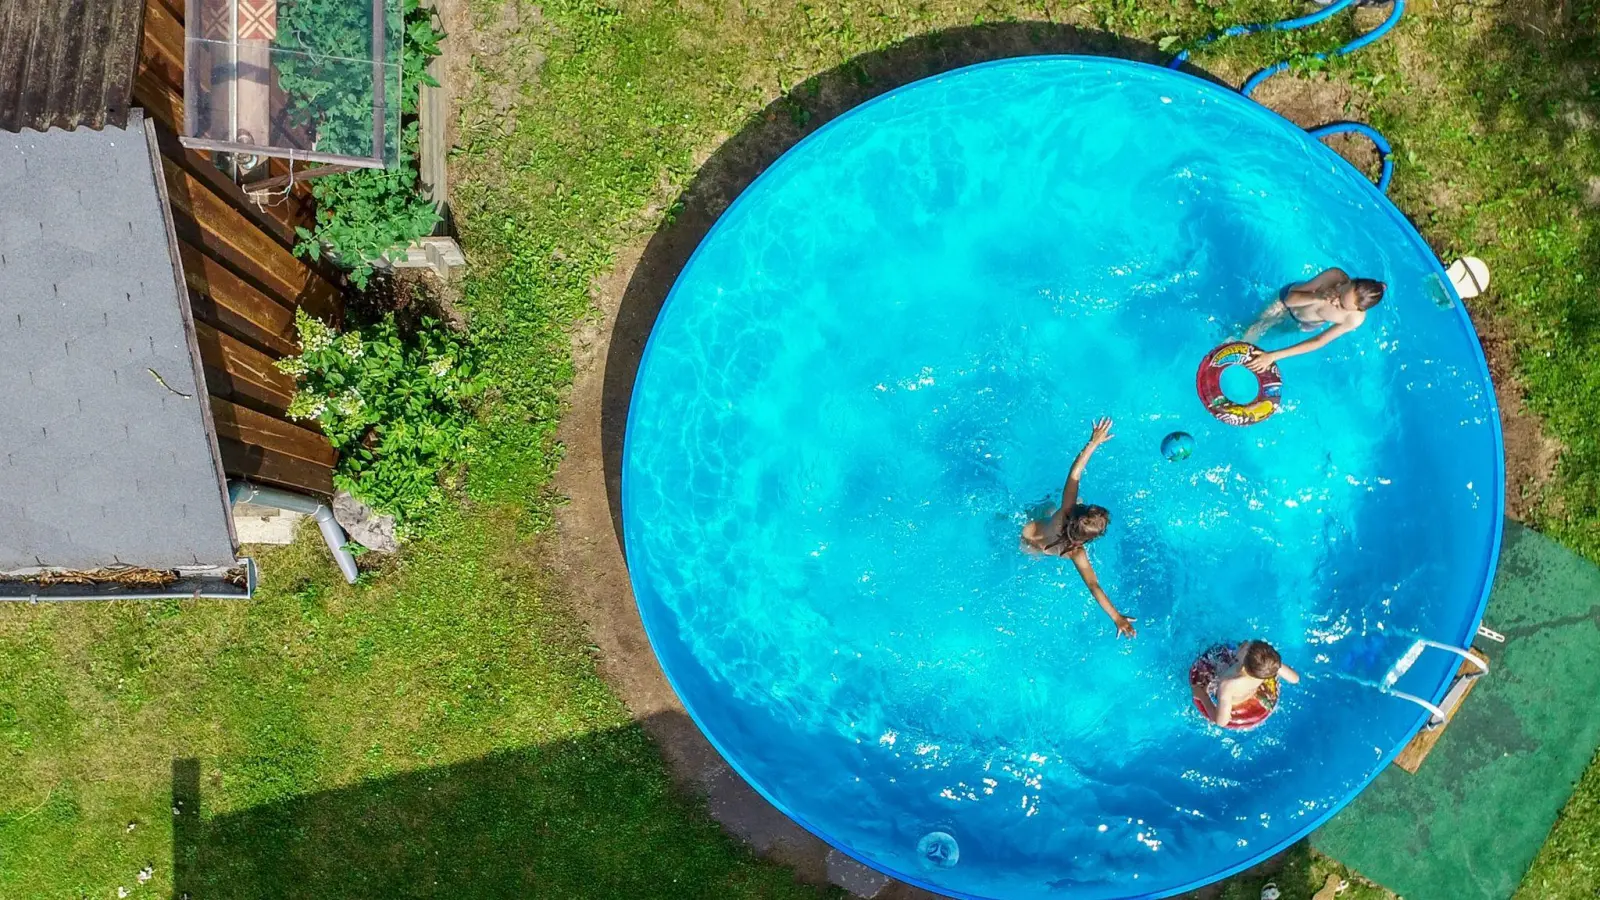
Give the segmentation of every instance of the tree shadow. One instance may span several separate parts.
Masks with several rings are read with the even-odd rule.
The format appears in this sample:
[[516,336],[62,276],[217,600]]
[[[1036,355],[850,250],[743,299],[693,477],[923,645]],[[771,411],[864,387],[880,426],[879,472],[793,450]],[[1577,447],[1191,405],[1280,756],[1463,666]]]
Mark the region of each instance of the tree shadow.
[[1595,0],[1441,0],[1441,12],[1462,37],[1442,51],[1471,62],[1459,75],[1464,114],[1472,123],[1465,181],[1478,195],[1453,221],[1468,249],[1478,250],[1496,272],[1487,295],[1470,305],[1476,315],[1487,312],[1503,325],[1529,405],[1563,446],[1549,506],[1534,512],[1534,521],[1593,558],[1600,550],[1600,443],[1590,439],[1590,411],[1600,390],[1600,312],[1591,278],[1600,268],[1600,96],[1600,3]]
[[[199,759],[172,760],[173,900],[392,900],[398,898],[629,900],[840,898],[844,894],[821,884],[828,878],[827,847],[771,806],[719,759],[692,722],[681,712],[663,712],[635,724],[444,766],[418,770],[221,814],[206,813]],[[1231,879],[1182,896],[1182,900],[1253,900],[1268,879],[1275,879],[1290,897],[1311,895],[1293,887],[1313,881],[1313,859],[1304,843]],[[877,900],[938,900],[927,891],[890,881]]]
[[702,897],[821,897],[827,894],[796,884],[791,870],[759,861],[708,817],[703,804],[675,790],[646,731],[675,724],[647,722],[451,765],[415,771],[218,815],[202,816],[198,762],[174,760],[174,897],[213,900],[434,897],[491,900],[538,897],[595,900]]
[[[872,98],[925,77],[983,62],[1022,56],[1065,54],[1115,57],[1162,65],[1171,57],[1151,43],[1096,30],[1045,22],[1018,22],[961,27],[930,33],[857,57],[806,80],[762,110],[712,154],[674,204],[674,213],[650,239],[629,281],[614,322],[606,358],[601,411],[601,441],[609,507],[617,540],[623,542],[620,497],[622,450],[631,394],[645,343],[671,287],[692,253],[733,199],[783,153],[826,122]],[[1189,73],[1210,78],[1205,72],[1187,67]]]

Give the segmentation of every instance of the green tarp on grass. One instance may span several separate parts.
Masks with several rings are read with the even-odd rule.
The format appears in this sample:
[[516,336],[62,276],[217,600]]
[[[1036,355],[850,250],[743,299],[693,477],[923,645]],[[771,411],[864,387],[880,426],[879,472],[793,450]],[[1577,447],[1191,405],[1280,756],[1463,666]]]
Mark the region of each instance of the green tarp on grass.
[[1367,790],[1312,837],[1315,848],[1410,900],[1500,900],[1512,896],[1600,741],[1600,570],[1549,539],[1508,521],[1498,573],[1484,622],[1508,638],[1503,646],[1479,638],[1477,645],[1491,660],[1492,672],[1477,686],[1416,776],[1390,765]]

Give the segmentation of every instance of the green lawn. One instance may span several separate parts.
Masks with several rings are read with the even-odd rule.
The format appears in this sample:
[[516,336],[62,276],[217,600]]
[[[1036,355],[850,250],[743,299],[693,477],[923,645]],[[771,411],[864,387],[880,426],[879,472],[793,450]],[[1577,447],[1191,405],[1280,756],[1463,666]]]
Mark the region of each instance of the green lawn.
[[[603,3],[562,0],[510,8],[474,0],[472,56],[479,87],[461,104],[461,148],[455,159],[455,209],[473,270],[465,301],[495,381],[489,442],[472,458],[468,503],[362,586],[344,586],[315,541],[264,556],[262,596],[256,602],[0,606],[0,897],[55,898],[170,895],[261,897],[815,897],[732,845],[694,804],[674,795],[650,743],[597,676],[581,630],[539,547],[554,503],[547,486],[561,455],[553,437],[572,369],[567,335],[620,248],[642,240],[683,209],[676,201],[710,153],[731,138],[724,180],[699,189],[729,192],[763,160],[847,105],[918,76],[999,55],[1097,46],[1139,54],[1164,35],[1196,36],[1214,25],[1282,15],[1294,6],[1277,0],[1028,2],[719,0]],[[1496,286],[1472,311],[1508,341],[1530,405],[1567,449],[1555,478],[1529,501],[1531,523],[1600,561],[1600,442],[1590,425],[1600,404],[1599,264],[1600,89],[1594,0],[1418,0],[1395,36],[1332,69],[1343,107],[1383,128],[1397,148],[1395,198],[1445,258],[1471,250],[1491,263]],[[1592,769],[1524,888],[1525,899],[1593,897],[1600,884],[1600,770]],[[1299,39],[1266,35],[1219,46],[1196,61],[1234,78],[1285,52],[1327,44],[1347,25]],[[1329,865],[1298,851],[1280,882],[1292,900]],[[1251,897],[1257,882],[1238,881],[1226,897]],[[1073,27],[1122,34],[1124,42],[1086,36]],[[134,874],[150,863],[155,878],[139,887]]]

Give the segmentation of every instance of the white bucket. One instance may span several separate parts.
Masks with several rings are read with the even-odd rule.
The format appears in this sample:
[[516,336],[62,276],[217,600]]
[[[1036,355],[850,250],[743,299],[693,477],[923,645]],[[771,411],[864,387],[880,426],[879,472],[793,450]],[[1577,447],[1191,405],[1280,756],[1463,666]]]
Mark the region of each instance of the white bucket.
[[1463,299],[1469,299],[1479,295],[1489,287],[1490,275],[1487,265],[1480,259],[1471,256],[1458,259],[1450,264],[1446,271],[1452,282],[1458,295]]

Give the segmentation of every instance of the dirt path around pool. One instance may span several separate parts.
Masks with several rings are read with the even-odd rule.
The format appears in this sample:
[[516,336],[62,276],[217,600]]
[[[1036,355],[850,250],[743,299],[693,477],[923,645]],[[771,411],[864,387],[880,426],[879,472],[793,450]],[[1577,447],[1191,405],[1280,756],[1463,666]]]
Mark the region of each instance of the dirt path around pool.
[[[791,821],[746,784],[716,752],[690,719],[665,679],[644,632],[631,589],[609,492],[621,489],[606,468],[605,428],[619,428],[626,415],[626,397],[609,397],[606,390],[608,360],[626,368],[629,384],[649,327],[630,328],[627,317],[619,318],[622,299],[645,250],[642,242],[623,251],[612,274],[594,287],[598,316],[582,324],[574,336],[575,376],[569,408],[558,436],[567,449],[554,486],[569,501],[559,509],[552,558],[599,650],[602,673],[654,739],[680,787],[705,800],[712,815],[726,830],[763,857],[794,868],[799,879],[814,884],[829,883],[828,845]],[[935,895],[894,882],[876,896],[881,900],[933,900]],[[628,344],[631,353],[611,354],[613,340]],[[606,410],[608,402],[623,408]]]

